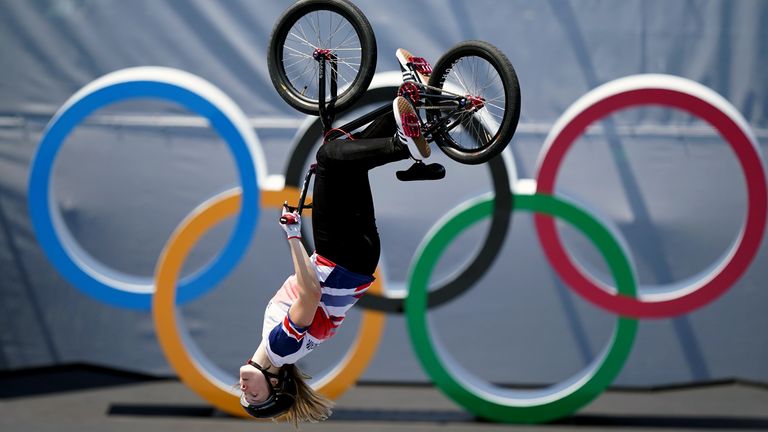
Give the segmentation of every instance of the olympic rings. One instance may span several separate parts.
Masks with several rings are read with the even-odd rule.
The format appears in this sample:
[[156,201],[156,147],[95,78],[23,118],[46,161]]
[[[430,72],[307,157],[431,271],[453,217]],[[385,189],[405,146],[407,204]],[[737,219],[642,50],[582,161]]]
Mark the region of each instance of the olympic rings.
[[[413,348],[422,366],[438,387],[449,397],[477,416],[496,421],[522,423],[545,422],[570,414],[597,397],[612,381],[622,368],[631,350],[637,328],[637,320],[620,316],[609,346],[602,355],[576,377],[542,390],[509,392],[516,396],[505,396],[488,389],[476,387],[468,383],[468,373],[456,366],[431,336],[427,320],[427,296],[430,277],[442,254],[451,242],[470,226],[491,214],[493,210],[493,199],[487,195],[465,203],[436,224],[417,251],[410,273],[410,290],[405,303],[407,324]],[[517,195],[513,200],[515,210],[527,210],[559,217],[570,223],[593,241],[608,264],[621,295],[632,297],[636,294],[636,283],[632,269],[621,248],[608,231],[593,217],[573,205],[552,196],[536,194],[532,195]]]
[[[509,422],[544,422],[570,414],[598,396],[619,373],[631,350],[637,327],[636,318],[659,318],[685,313],[714,300],[732,286],[751,263],[763,238],[767,208],[766,178],[760,151],[746,121],[731,104],[708,88],[682,78],[659,75],[639,75],[616,80],[591,91],[571,106],[555,124],[540,155],[537,181],[517,179],[511,152],[489,162],[494,192],[466,202],[441,219],[426,236],[415,255],[409,275],[410,292],[405,299],[386,297],[379,276],[359,304],[365,308],[356,340],[338,365],[313,383],[330,398],[336,398],[357,381],[372,358],[382,334],[385,317],[382,312],[405,312],[411,344],[426,372],[444,393],[469,411],[487,419]],[[290,186],[280,192],[259,190],[267,175],[259,143],[244,115],[234,102],[211,84],[185,72],[162,68],[132,68],[106,75],[80,90],[59,110],[48,125],[31,168],[29,188],[30,217],[41,245],[55,266],[74,286],[109,304],[142,309],[151,307],[158,339],[167,358],[184,383],[217,408],[234,415],[244,416],[230,378],[203,356],[176,317],[175,306],[196,297],[215,286],[239,261],[255,228],[260,206],[280,207],[289,194],[298,195],[296,187],[319,134],[319,122],[308,122],[295,148],[284,177]],[[663,294],[638,295],[631,259],[613,236],[596,218],[570,203],[553,196],[558,169],[571,145],[591,123],[620,109],[649,103],[682,109],[710,123],[732,147],[745,174],[748,202],[746,222],[736,241],[710,273],[703,272],[694,283],[674,285]],[[58,150],[75,126],[97,109],[116,101],[149,96],[175,102],[207,118],[229,146],[235,158],[242,187],[217,195],[199,206],[176,229],[160,257],[154,281],[118,273],[88,255],[73,238],[63,222],[50,189],[51,171]],[[547,259],[566,283],[591,302],[618,315],[613,337],[603,355],[575,377],[549,388],[532,392],[496,391],[469,385],[469,374],[452,366],[450,356],[431,338],[427,320],[427,309],[450,300],[470,288],[491,265],[501,248],[514,210],[534,211],[535,225]],[[432,271],[450,242],[472,225],[492,214],[491,227],[479,254],[451,281],[428,292]],[[563,218],[591,239],[606,261],[616,284],[615,294],[578,268],[566,253],[555,228],[553,217]],[[240,212],[237,224],[225,248],[211,264],[179,283],[179,272],[191,248],[215,224]],[[400,73],[375,85],[360,104],[390,100],[399,83]],[[535,183],[530,195],[514,194]]]
[[[238,379],[229,377],[213,365],[199,350],[177,319],[175,305],[176,287],[179,273],[190,251],[202,236],[216,224],[240,211],[242,195],[240,189],[236,188],[215,196],[198,207],[177,227],[165,247],[158,262],[155,281],[157,289],[153,298],[152,309],[157,336],[166,358],[184,383],[204,399],[216,407],[232,415],[248,417],[240,405],[238,396],[232,385]],[[357,381],[374,355],[383,331],[385,316],[380,312],[364,311],[357,337],[347,353],[337,366],[314,382],[313,387],[330,398],[337,398]],[[298,195],[299,191],[294,188],[288,188],[279,192],[263,191],[261,205],[266,207],[281,208],[283,202]],[[383,291],[377,270],[375,281],[369,289],[375,292]]]
[[552,219],[542,215],[535,216],[535,225],[548,260],[563,280],[587,300],[605,309],[624,316],[651,318],[669,317],[689,312],[711,302],[728,290],[748,268],[759,248],[764,234],[767,210],[766,176],[761,160],[759,147],[745,119],[728,101],[707,87],[687,79],[672,76],[651,74],[632,76],[616,80],[592,90],[572,105],[556,123],[547,138],[540,157],[537,181],[537,192],[553,194],[559,167],[569,148],[590,124],[623,108],[653,104],[681,109],[706,121],[716,129],[732,148],[744,172],[747,189],[747,214],[744,226],[735,242],[716,264],[687,281],[674,285],[664,293],[640,294],[638,299],[616,294],[580,269],[565,251]]
[[31,167],[28,200],[30,215],[39,243],[55,267],[71,284],[98,299],[112,305],[138,309],[149,309],[151,295],[154,289],[151,279],[128,275],[110,268],[86,252],[73,237],[63,221],[50,188],[52,169],[58,151],[71,131],[90,114],[101,107],[124,100],[142,98],[156,98],[176,102],[188,109],[207,118],[228,145],[233,154],[245,196],[245,204],[227,244],[211,263],[182,281],[178,301],[184,303],[197,297],[211,289],[233,269],[246,249],[258,219],[259,182],[264,183],[266,167],[259,143],[245,116],[237,105],[223,92],[205,80],[183,71],[157,67],[139,67],[120,70],[101,77],[80,90],[61,107],[47,126]]
[[[482,245],[472,261],[448,280],[429,293],[429,306],[434,307],[448,302],[468,290],[492,265],[502,246],[511,224],[512,193],[510,187],[518,181],[512,151],[505,150],[500,158],[494,158],[487,163],[491,176],[494,194],[495,207],[489,228]],[[310,118],[297,135],[301,136],[295,147],[287,167],[285,177],[287,185],[298,187],[303,178],[305,166],[314,155],[312,151],[322,133],[322,126],[318,118]],[[351,109],[368,104],[383,103],[393,99],[402,81],[402,75],[398,73],[376,75],[370,89]],[[368,309],[394,313],[402,313],[404,309],[404,298],[387,297],[384,292],[380,294],[368,293],[358,301],[358,306]],[[305,242],[309,237],[304,235]]]

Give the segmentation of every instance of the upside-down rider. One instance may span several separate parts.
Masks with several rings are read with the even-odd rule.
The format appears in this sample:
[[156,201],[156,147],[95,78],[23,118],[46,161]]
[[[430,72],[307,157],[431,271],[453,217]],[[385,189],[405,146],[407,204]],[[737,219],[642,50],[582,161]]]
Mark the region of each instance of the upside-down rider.
[[280,223],[287,236],[295,273],[288,278],[267,305],[264,316],[261,342],[253,355],[240,369],[241,404],[250,415],[261,418],[283,418],[297,426],[299,422],[316,422],[326,419],[331,414],[332,402],[312,389],[305,381],[306,376],[295,366],[296,362],[334,335],[350,309],[372,284],[380,253],[380,241],[375,221],[374,206],[368,175],[369,170],[388,163],[413,158],[416,162],[407,170],[397,172],[397,178],[403,181],[442,179],[445,175],[444,167],[436,163],[426,164],[421,161],[431,155],[430,147],[421,132],[417,111],[402,93],[411,91],[415,83],[426,84],[432,68],[423,58],[415,57],[402,48],[395,53],[402,69],[404,82],[398,96],[393,102],[393,115],[386,114],[373,121],[366,129],[348,139],[329,141],[320,146],[316,156],[317,165],[313,191],[312,217],[315,252],[309,256],[301,241],[301,216],[284,205]]

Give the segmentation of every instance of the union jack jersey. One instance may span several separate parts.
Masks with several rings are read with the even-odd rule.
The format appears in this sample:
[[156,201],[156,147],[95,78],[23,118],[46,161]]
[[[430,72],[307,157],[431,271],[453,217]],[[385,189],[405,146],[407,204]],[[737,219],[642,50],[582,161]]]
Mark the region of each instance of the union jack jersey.
[[322,290],[321,298],[312,322],[308,327],[299,327],[292,322],[288,315],[289,308],[298,297],[297,279],[295,274],[288,278],[270,301],[265,311],[262,335],[262,344],[266,344],[266,351],[272,364],[279,367],[285,364],[293,364],[310,352],[318,345],[333,336],[345,317],[346,313],[368,289],[374,280],[373,276],[354,273],[315,253],[310,258]]

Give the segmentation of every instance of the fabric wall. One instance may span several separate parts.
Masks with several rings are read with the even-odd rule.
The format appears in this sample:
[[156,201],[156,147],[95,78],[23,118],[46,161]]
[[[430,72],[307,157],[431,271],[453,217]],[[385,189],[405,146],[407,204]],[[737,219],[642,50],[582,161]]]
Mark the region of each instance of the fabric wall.
[[[263,149],[269,175],[283,175],[306,118],[283,102],[272,87],[266,64],[266,49],[272,25],[290,1],[0,0],[0,369],[7,370],[80,362],[158,375],[174,375],[158,345],[151,312],[107,305],[65,280],[43,252],[31,224],[28,207],[29,169],[47,122],[72,94],[98,77],[131,66],[164,66],[190,72],[216,85],[246,113]],[[358,0],[377,34],[379,74],[397,70],[394,50],[402,46],[433,62],[452,45],[469,38],[489,41],[504,51],[518,70],[523,101],[520,125],[505,157],[520,179],[534,178],[544,139],[556,120],[578,98],[601,84],[630,75],[652,73],[676,75],[701,83],[723,96],[746,118],[764,153],[768,148],[768,5],[759,1],[472,0],[386,1]],[[718,261],[738,236],[748,209],[745,179],[734,153],[709,124],[678,111],[654,107],[629,109],[608,118],[579,139],[565,161],[558,178],[558,193],[572,197],[612,224],[628,247],[640,285],[671,285],[701,273]],[[64,222],[82,248],[108,266],[126,274],[150,278],[170,233],[191,210],[218,192],[239,184],[234,160],[223,140],[202,119],[169,102],[135,101],[116,104],[95,112],[67,138],[53,166],[52,188]],[[459,298],[430,312],[430,322],[446,351],[481,379],[516,385],[544,384],[563,380],[592,361],[608,344],[617,318],[571,292],[544,257],[529,214],[516,212],[502,249],[487,274]],[[736,378],[768,383],[767,313],[768,247],[763,239],[753,263],[723,296],[696,311],[670,318],[642,320],[633,351],[614,385],[651,386]],[[208,357],[231,375],[258,344],[261,315],[269,297],[290,272],[289,255],[273,209],[262,209],[256,233],[243,260],[228,277],[205,295],[178,308],[192,337]],[[445,181],[413,184],[396,182],[393,172],[408,165],[381,168],[371,174],[383,247],[382,266],[385,289],[402,296],[414,252],[435,222],[461,204],[492,189],[488,167],[456,165],[437,152],[449,171]],[[421,382],[427,378],[413,354],[403,316],[387,315],[385,333],[363,380]],[[457,239],[440,262],[434,281],[449,278],[477,253],[490,224],[482,223]],[[351,315],[337,339],[317,351],[305,366],[313,374],[333,366],[354,337],[361,310]],[[571,228],[562,227],[568,250],[600,279],[611,283],[605,265],[590,242]],[[234,226],[229,220],[205,236],[183,269],[189,275],[217,254]]]

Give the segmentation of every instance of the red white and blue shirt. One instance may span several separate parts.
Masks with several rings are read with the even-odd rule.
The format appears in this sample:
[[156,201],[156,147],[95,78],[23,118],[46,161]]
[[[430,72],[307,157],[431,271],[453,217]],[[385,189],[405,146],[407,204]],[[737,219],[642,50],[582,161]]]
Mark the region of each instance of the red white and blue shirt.
[[335,335],[347,312],[367,290],[374,280],[373,276],[354,273],[315,253],[310,258],[321,287],[322,295],[312,322],[308,327],[299,327],[290,320],[288,313],[291,304],[298,299],[298,284],[295,274],[289,277],[270,301],[266,308],[262,333],[262,344],[266,344],[266,351],[272,364],[279,367],[285,364],[293,364],[313,350],[316,346]]

